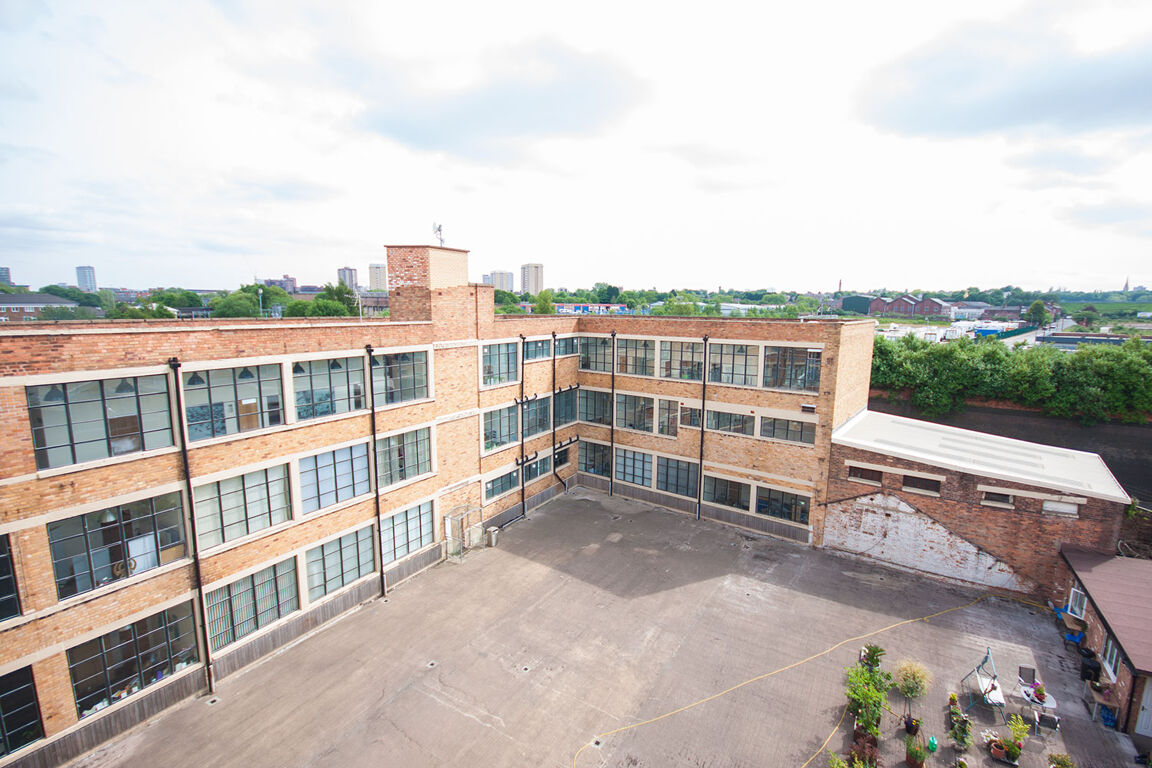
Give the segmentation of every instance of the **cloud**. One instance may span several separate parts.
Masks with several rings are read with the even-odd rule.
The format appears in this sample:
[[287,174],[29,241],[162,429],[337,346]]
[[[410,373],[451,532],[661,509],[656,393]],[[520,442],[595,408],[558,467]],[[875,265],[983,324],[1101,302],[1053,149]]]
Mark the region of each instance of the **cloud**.
[[226,185],[223,193],[225,197],[254,202],[315,202],[331,200],[337,196],[337,190],[331,187],[298,179],[259,179],[250,178],[233,180]]
[[357,121],[361,128],[417,149],[445,152],[472,159],[506,159],[518,155],[522,140],[593,135],[624,114],[636,101],[642,91],[638,81],[608,58],[585,54],[553,42],[540,42],[508,51],[500,62],[488,62],[488,78],[466,87],[440,91],[419,91],[404,81],[401,67],[330,55],[325,59],[341,83],[363,99],[365,106]]
[[1050,30],[1039,12],[1018,17],[1010,26],[969,25],[878,70],[866,86],[860,107],[866,120],[883,129],[911,135],[967,136],[1041,128],[1056,134],[1077,134],[1099,130],[1144,128],[1152,118],[1152,40],[1104,52],[1090,53],[1076,51],[1068,41]]
[[754,158],[748,155],[699,143],[685,143],[663,146],[661,150],[685,162],[702,169],[727,169],[732,167],[745,165],[755,162]]
[[1022,169],[1061,173],[1079,176],[1093,176],[1105,173],[1118,165],[1119,158],[1088,154],[1077,150],[1065,149],[1047,148],[1015,156],[1009,159],[1009,164]]
[[1091,228],[1107,228],[1125,234],[1143,237],[1152,237],[1152,205],[1128,201],[1115,201],[1105,204],[1081,205],[1064,209],[1062,218],[1074,224]]

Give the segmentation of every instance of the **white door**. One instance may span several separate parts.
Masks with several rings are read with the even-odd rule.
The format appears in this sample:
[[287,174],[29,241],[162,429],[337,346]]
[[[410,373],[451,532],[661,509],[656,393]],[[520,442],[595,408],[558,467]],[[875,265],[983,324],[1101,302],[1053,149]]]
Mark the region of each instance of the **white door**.
[[1138,718],[1135,730],[1138,734],[1146,736],[1152,736],[1152,678],[1144,677],[1144,689]]

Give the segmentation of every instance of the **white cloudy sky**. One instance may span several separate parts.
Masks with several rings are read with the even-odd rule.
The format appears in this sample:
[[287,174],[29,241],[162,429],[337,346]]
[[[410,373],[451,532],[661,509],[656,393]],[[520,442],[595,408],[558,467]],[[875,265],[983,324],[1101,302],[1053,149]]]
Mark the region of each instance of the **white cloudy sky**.
[[515,1],[437,2],[63,2],[0,0],[0,260],[21,283],[75,282],[74,265],[93,264],[101,285],[219,287],[290,272],[303,282],[334,281],[336,267],[382,261],[382,244],[430,243],[432,221],[442,222],[448,246],[472,249],[471,275],[543,261],[547,285],[574,287],[601,280],[633,287],[836,288],[1001,286],[1097,288],[1152,282],[1152,3],[984,0],[944,3],[913,0],[667,3]]

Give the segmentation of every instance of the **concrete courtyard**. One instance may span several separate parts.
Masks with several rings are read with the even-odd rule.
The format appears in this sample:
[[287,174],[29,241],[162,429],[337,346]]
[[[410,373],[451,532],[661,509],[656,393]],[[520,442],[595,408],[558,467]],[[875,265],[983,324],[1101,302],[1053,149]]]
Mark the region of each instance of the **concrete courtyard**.
[[[574,766],[732,768],[748,766],[804,766],[832,734],[828,747],[843,753],[849,741],[850,720],[837,728],[845,704],[843,667],[855,662],[859,641],[678,714],[611,735],[575,754],[599,735],[670,712],[752,678],[795,663],[853,636],[972,602],[980,593],[766,538],[617,497],[581,490],[555,500],[501,533],[497,548],[469,552],[461,563],[446,562],[221,683],[212,704],[207,697],[186,701],[72,764],[89,768],[135,765],[410,767]],[[1063,728],[1028,740],[1020,765],[1043,768],[1048,751],[1069,751],[1082,768],[1133,765],[1130,741],[1090,721],[1079,697],[1078,660],[1063,647],[1049,612],[995,597],[925,622],[908,623],[871,639],[887,649],[886,668],[907,657],[922,662],[935,674],[935,684],[914,710],[942,746],[927,765],[953,765],[943,719],[948,695],[990,647],[1005,687],[1012,688],[1018,665],[1032,665],[1057,701]],[[889,767],[903,762],[902,726],[888,715],[881,744]],[[973,709],[975,734],[995,723],[991,713]],[[993,765],[987,751],[972,747],[969,765]],[[828,758],[822,754],[809,764],[823,768]],[[893,693],[891,707],[904,707]]]

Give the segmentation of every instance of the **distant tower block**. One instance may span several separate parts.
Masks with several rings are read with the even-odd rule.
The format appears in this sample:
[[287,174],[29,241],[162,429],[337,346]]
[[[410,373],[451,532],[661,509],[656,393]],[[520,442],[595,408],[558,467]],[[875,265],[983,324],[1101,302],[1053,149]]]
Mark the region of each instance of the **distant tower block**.
[[385,292],[388,290],[387,269],[387,264],[381,263],[374,263],[369,265],[369,290],[373,292]]
[[356,268],[346,267],[342,267],[337,270],[338,283],[342,283],[354,291],[358,290],[358,277]]
[[521,270],[521,293],[528,293],[534,295],[540,293],[543,289],[543,265],[538,263],[530,263],[522,265]]
[[96,280],[94,267],[90,266],[76,266],[77,284],[81,292],[90,293],[96,293],[98,289]]

